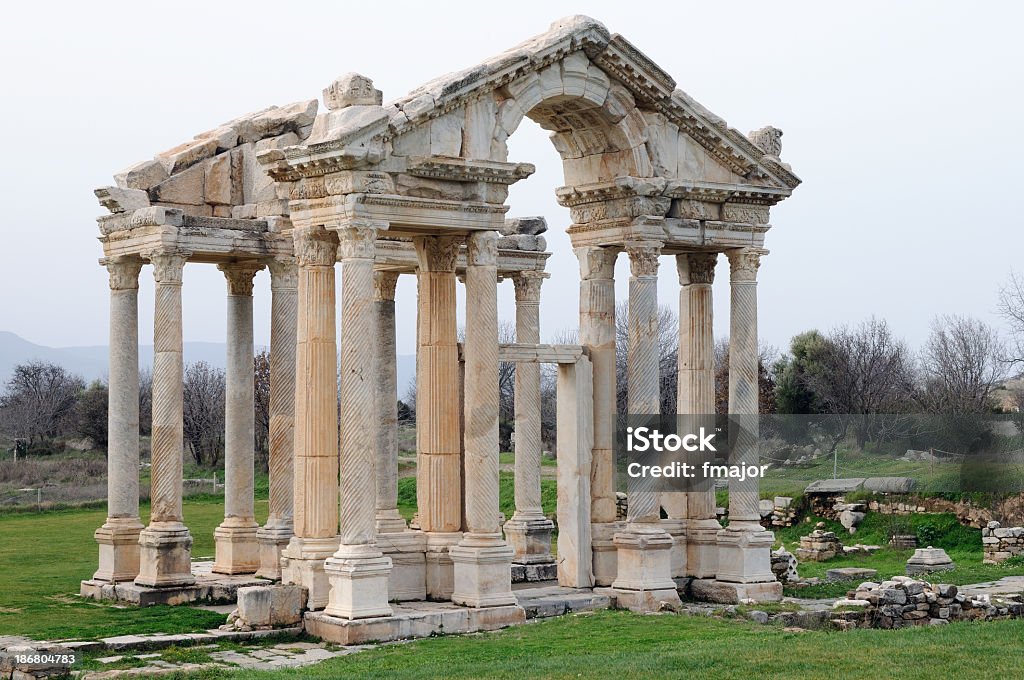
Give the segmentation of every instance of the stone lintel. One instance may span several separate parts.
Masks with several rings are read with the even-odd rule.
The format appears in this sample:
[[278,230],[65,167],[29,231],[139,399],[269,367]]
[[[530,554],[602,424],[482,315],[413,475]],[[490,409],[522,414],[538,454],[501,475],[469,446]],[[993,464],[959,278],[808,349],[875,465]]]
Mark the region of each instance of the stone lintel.
[[[185,250],[191,253],[189,262],[221,263],[239,260],[264,260],[280,256],[289,256],[292,251],[291,239],[267,230],[264,222],[263,228],[259,230],[249,230],[203,226],[150,225],[125,231],[112,232],[101,237],[105,257],[139,256],[148,251],[157,250]],[[201,218],[206,221],[217,218]],[[227,220],[235,223],[239,220]]]
[[558,364],[571,363],[576,363],[585,352],[583,347],[579,345],[562,345],[540,344],[507,343],[499,345],[499,357],[501,362],[534,363],[554,363]]
[[[376,243],[376,268],[411,274],[415,273],[418,267],[414,245],[411,241],[391,238],[389,232],[389,238],[378,239]],[[551,252],[502,249],[498,248],[498,275],[500,279],[525,271],[543,271],[547,260],[551,256]],[[460,246],[455,265],[456,274],[465,274],[466,262],[465,246]]]

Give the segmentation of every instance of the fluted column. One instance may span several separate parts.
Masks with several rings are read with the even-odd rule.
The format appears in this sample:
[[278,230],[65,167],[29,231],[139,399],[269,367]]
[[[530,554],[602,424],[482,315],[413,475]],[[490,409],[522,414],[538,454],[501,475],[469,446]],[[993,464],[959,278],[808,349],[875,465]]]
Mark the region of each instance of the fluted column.
[[467,240],[466,297],[467,319],[465,347],[465,413],[464,456],[466,532],[459,544],[450,549],[455,579],[452,602],[469,606],[480,607],[515,604],[516,600],[511,591],[511,565],[513,550],[504,542],[499,525],[499,418],[497,284],[497,234],[493,232],[475,232]]
[[428,236],[415,239],[418,264],[417,362],[417,494],[419,526],[426,535],[426,591],[429,599],[450,599],[454,585],[453,567],[448,551],[461,538],[462,516],[460,455],[459,366],[456,326],[456,294],[455,263],[460,243],[454,236]]
[[192,538],[182,516],[183,425],[182,282],[183,269],[190,253],[179,251],[159,251],[146,255],[153,265],[155,281],[154,354],[152,392],[151,485],[151,513],[149,526],[140,533],[140,570],[135,584],[154,587],[187,585],[195,582],[191,570],[191,554]]
[[257,531],[260,548],[260,567],[256,575],[275,580],[281,578],[281,555],[293,535],[293,469],[296,371],[297,297],[298,275],[295,258],[284,256],[270,260],[272,305],[271,312],[269,435],[269,509],[267,523]]
[[[628,409],[629,416],[660,414],[660,360],[658,343],[659,332],[657,292],[657,273],[661,244],[656,242],[627,242],[631,271],[629,286],[628,353],[627,357]],[[660,518],[659,496],[653,491],[653,478],[637,479],[629,478],[628,491],[628,523],[657,523]]]
[[308,607],[321,610],[328,602],[329,585],[324,569],[324,561],[338,548],[338,433],[335,271],[338,237],[322,228],[297,227],[293,233],[294,249],[298,264],[298,309],[296,359],[294,462],[294,535],[283,554],[282,581],[304,586],[309,590]]
[[[611,587],[616,590],[619,605],[637,611],[656,611],[664,606],[673,607],[680,603],[672,575],[672,558],[673,538],[660,525],[660,497],[656,491],[653,477],[627,477],[628,511],[626,528],[613,536],[618,553],[616,578]],[[660,363],[658,341],[657,269],[662,243],[650,241],[626,242],[626,249],[630,259],[631,275],[629,286],[629,344],[627,362],[629,397],[628,412],[630,416],[654,416],[660,413]]]
[[[755,465],[759,463],[758,425],[759,393],[757,323],[756,274],[764,251],[750,248],[725,251],[730,264],[731,309],[730,314],[729,375],[729,406],[732,448],[729,462],[733,465]],[[741,482],[737,477],[729,479],[729,525],[718,533],[718,559],[716,597],[722,598],[726,592],[732,593],[731,601],[756,600],[779,600],[782,595],[782,587],[771,570],[770,553],[774,540],[774,534],[759,525],[759,478],[749,477]]]
[[579,320],[579,342],[588,349],[592,364],[593,420],[594,427],[590,485],[594,582],[598,585],[607,586],[615,579],[617,553],[612,539],[616,529],[615,465],[613,447],[617,414],[616,385],[616,336],[614,271],[616,259],[620,251],[611,247],[583,246],[574,249],[580,265]]
[[216,554],[213,572],[225,574],[253,574],[259,567],[258,525],[254,515],[254,370],[253,327],[253,279],[257,271],[263,269],[263,264],[238,263],[218,265],[227,280],[227,359],[225,407],[225,518],[215,531]]
[[[514,485],[515,507],[514,516],[503,525],[505,535],[515,554],[513,564],[528,565],[555,564],[551,549],[551,539],[554,523],[545,517],[541,501],[541,475],[542,455],[541,420],[540,364],[532,362],[520,362],[515,365],[514,401],[515,435]],[[541,271],[524,271],[513,275],[516,305],[516,343],[537,345],[540,341],[540,296],[542,283],[549,275]]]
[[142,264],[138,259],[109,259],[103,261],[108,271],[110,288],[108,445],[107,452],[108,480],[108,509],[106,522],[93,534],[99,546],[99,566],[93,578],[102,582],[132,581],[139,573],[139,533],[143,527],[139,514],[139,397],[138,324],[138,279]]
[[[710,432],[714,430],[715,399],[712,285],[718,256],[714,253],[684,253],[676,256],[680,286],[679,303],[679,342],[677,396],[677,412],[688,417],[683,419],[685,432],[697,432],[701,426]],[[716,534],[721,528],[716,515],[715,489],[711,480],[702,480],[684,495],[684,514],[669,516],[686,518],[687,526],[686,572],[697,579],[714,577],[717,566]],[[712,456],[698,453],[691,456],[695,462],[701,463]]]
[[392,564],[375,543],[376,474],[375,465],[379,420],[376,411],[377,330],[373,270],[377,229],[370,227],[347,227],[339,231],[342,274],[340,396],[341,401],[340,462],[341,495],[340,512],[340,544],[336,553],[326,561],[325,569],[331,584],[327,614],[350,619],[389,615],[393,612],[388,604],[388,578]]

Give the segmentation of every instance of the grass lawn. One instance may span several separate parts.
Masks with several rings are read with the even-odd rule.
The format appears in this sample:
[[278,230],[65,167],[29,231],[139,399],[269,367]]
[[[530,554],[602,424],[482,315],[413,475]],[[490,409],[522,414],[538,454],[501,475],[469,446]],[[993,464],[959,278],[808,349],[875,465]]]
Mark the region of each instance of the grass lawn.
[[[223,615],[188,607],[155,606],[142,609],[131,607],[122,608],[83,600],[77,597],[80,580],[91,577],[97,565],[97,546],[91,534],[105,520],[105,509],[70,509],[50,512],[0,515],[0,633],[44,639],[70,638],[87,639],[127,633],[174,633],[204,630],[224,623]],[[195,497],[184,501],[184,516],[194,538],[193,555],[199,557],[214,555],[213,530],[223,517],[223,500],[218,497]],[[267,501],[256,500],[257,521],[266,521]],[[149,506],[141,507],[143,523],[148,522]]]
[[[266,680],[277,678],[397,678],[405,680],[436,678],[714,678],[718,680],[761,678],[817,679],[860,677],[913,678],[1003,678],[1020,676],[1020,656],[1024,651],[1024,621],[968,623],[893,631],[878,630],[786,632],[776,626],[762,626],[742,621],[671,615],[648,616],[609,611],[588,615],[567,616],[487,634],[445,637],[379,648],[298,669],[269,672],[241,671],[237,672],[213,671],[187,676],[191,678],[220,678]],[[984,659],[984,663],[970,663],[969,659]]]

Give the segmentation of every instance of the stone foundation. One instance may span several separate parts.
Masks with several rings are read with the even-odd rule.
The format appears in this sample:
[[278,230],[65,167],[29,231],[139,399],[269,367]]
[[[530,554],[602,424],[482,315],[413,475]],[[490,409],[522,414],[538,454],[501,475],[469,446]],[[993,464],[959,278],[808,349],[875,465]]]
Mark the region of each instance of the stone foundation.
[[175,605],[195,603],[228,603],[237,601],[237,589],[248,586],[268,585],[270,581],[250,575],[224,575],[212,573],[213,562],[197,562],[192,565],[193,584],[158,588],[138,585],[132,582],[113,583],[93,579],[81,581],[80,596],[100,601],[111,601],[140,606],[159,604]]
[[1024,527],[1001,527],[999,522],[991,520],[982,531],[982,539],[984,555],[983,563],[988,564],[998,564],[1018,555],[1024,554]]

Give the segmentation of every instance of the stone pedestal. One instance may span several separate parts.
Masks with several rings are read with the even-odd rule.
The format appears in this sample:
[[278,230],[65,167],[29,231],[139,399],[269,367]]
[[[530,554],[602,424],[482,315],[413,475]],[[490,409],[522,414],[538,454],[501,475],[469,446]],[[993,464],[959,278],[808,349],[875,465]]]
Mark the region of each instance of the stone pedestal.
[[[779,601],[782,596],[782,587],[771,568],[771,550],[775,536],[769,531],[734,530],[727,527],[718,533],[719,565],[713,589],[716,602],[739,602],[745,599],[753,599],[759,601]],[[695,597],[699,597],[698,588],[692,586]],[[734,597],[729,599],[728,593],[734,593]]]
[[675,583],[669,575],[671,571],[672,538],[658,526],[628,525],[624,530],[614,535],[614,541],[618,555],[617,564],[618,574],[611,586],[620,607],[642,612],[679,607],[681,603]]
[[282,583],[298,585],[306,588],[309,593],[307,604],[309,609],[316,610],[326,608],[329,598],[330,585],[325,569],[325,560],[335,553],[339,546],[338,537],[324,538],[305,538],[293,536],[282,553]]
[[224,520],[214,531],[216,550],[215,563],[213,569],[214,573],[227,574],[250,574],[256,572],[260,564],[260,547],[257,536],[259,527],[253,520],[232,517]]
[[455,584],[454,567],[449,551],[453,547],[462,539],[462,532],[424,532],[425,538],[425,582],[427,599],[442,601],[451,599]]
[[258,577],[274,580],[282,579],[281,568],[281,562],[283,554],[294,534],[291,522],[275,526],[266,525],[257,529],[257,539],[259,555],[259,567],[256,573]]
[[426,599],[426,538],[423,533],[418,531],[405,530],[377,534],[377,546],[383,554],[391,559],[392,565],[388,586],[389,600],[398,602],[420,600]]
[[623,529],[625,523],[619,522],[591,523],[591,531],[593,558],[593,575],[595,586],[610,586],[615,579],[617,572],[617,548],[614,542],[614,536]]
[[326,560],[324,568],[330,584],[329,602],[324,610],[324,614],[342,618],[353,619],[392,615],[392,608],[387,604],[389,575],[392,567],[391,559],[383,555],[372,545],[343,546],[333,556]]
[[506,541],[513,550],[513,563],[523,565],[554,564],[554,559],[551,552],[551,540],[554,527],[554,523],[543,516],[530,518],[524,517],[514,517],[505,522],[502,528]]
[[690,519],[687,523],[686,547],[687,555],[686,562],[688,575],[697,578],[714,578],[717,571],[719,558],[717,536],[722,526],[714,519]]
[[454,603],[472,607],[491,607],[516,604],[516,599],[511,589],[511,570],[513,551],[502,539],[500,533],[488,536],[480,535],[468,535],[449,551],[454,567],[455,586],[451,598]]
[[190,585],[196,582],[191,570],[191,548],[193,540],[187,527],[180,523],[170,522],[154,522],[140,532],[139,538],[140,552],[140,570],[134,581],[136,585],[154,587],[169,587]]
[[106,522],[93,533],[99,547],[99,559],[98,568],[92,580],[110,582],[133,581],[139,573],[140,561],[140,551],[139,537],[143,526],[137,518],[108,518]]
[[660,523],[661,528],[671,537],[673,542],[670,560],[670,577],[675,578],[681,578],[688,575],[686,562],[687,558],[687,521],[682,519],[663,519]]

